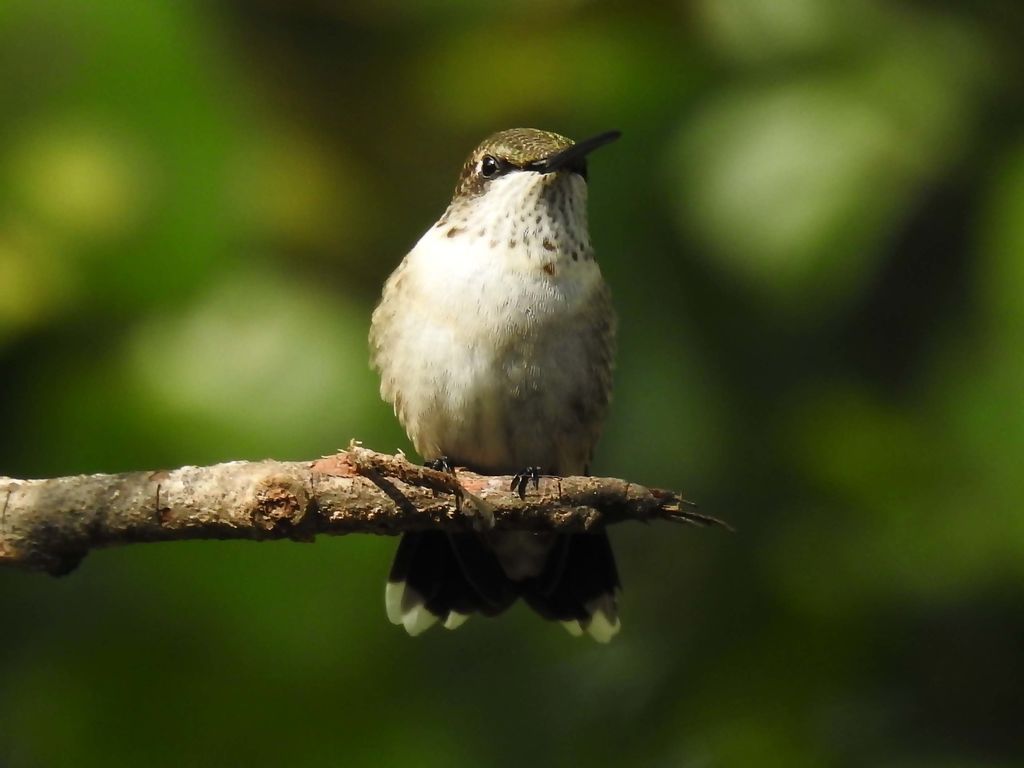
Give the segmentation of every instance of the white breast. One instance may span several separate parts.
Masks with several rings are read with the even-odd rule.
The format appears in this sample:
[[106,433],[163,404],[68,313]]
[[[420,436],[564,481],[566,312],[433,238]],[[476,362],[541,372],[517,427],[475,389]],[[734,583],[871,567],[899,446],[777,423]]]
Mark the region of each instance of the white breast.
[[[516,213],[484,227],[470,218],[449,216],[423,236],[387,283],[381,303],[374,314],[371,335],[374,365],[381,372],[381,395],[392,404],[419,453],[428,459],[444,455],[484,471],[513,472],[535,464],[548,471],[581,472],[588,459],[608,397],[612,316],[606,290],[586,236],[567,237],[556,217]],[[581,409],[577,402],[596,400],[595,407]]]

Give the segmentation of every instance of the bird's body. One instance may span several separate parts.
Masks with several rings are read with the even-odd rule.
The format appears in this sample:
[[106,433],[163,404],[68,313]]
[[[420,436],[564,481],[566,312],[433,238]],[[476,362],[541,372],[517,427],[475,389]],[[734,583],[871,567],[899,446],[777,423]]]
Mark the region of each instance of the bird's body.
[[[515,474],[529,467],[546,474],[565,475],[586,473],[610,397],[615,321],[608,291],[593,254],[587,227],[584,146],[579,152],[569,140],[547,132],[519,129],[500,133],[485,141],[466,163],[457,193],[441,219],[423,235],[386,283],[380,304],[374,312],[370,339],[372,363],[381,375],[381,394],[393,407],[418,452],[426,459],[445,458],[452,464],[491,474]],[[438,618],[451,627],[473,612],[498,613],[520,595],[542,614],[606,641],[617,629],[615,565],[604,533],[562,536],[493,531],[483,535],[407,534],[400,547],[389,588],[389,616],[415,634]],[[547,170],[542,164],[561,153],[563,165]],[[493,174],[484,175],[491,162],[500,166]]]

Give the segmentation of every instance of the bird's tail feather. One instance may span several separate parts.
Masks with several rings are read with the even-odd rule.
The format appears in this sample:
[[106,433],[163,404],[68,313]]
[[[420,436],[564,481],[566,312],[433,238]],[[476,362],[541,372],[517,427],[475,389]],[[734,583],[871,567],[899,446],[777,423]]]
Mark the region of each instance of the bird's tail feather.
[[525,601],[539,614],[547,619],[559,621],[573,635],[589,634],[598,642],[608,642],[620,629],[617,606],[617,599],[620,585],[613,553],[606,531],[594,533],[559,535],[548,558],[544,571],[536,578],[525,581],[520,586],[520,592]]
[[490,617],[502,613],[519,595],[544,618],[561,622],[572,635],[587,633],[600,642],[608,642],[618,631],[617,597],[619,582],[613,554],[606,532],[557,535],[542,573],[536,577],[516,582],[508,578],[494,552],[473,533],[448,534],[439,530],[404,533],[398,548],[386,588],[386,613],[393,624],[402,624],[410,635],[417,635],[439,621],[448,629],[458,628],[473,612]]
[[491,616],[502,612],[515,600],[516,592],[502,570],[497,558],[471,533],[449,534],[438,530],[404,533],[397,550],[386,589],[386,605],[389,621],[403,625],[410,635],[417,635],[440,620],[447,629],[458,628],[473,612]]

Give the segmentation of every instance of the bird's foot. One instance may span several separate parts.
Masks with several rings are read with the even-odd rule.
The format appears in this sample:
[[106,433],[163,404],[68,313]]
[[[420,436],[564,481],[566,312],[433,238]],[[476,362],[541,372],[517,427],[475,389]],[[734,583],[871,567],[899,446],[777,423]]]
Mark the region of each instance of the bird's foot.
[[460,509],[464,490],[456,478],[455,467],[448,456],[442,456],[424,461],[424,467],[428,469],[442,473],[449,476],[446,481],[449,488],[454,495],[455,499],[456,508]]
[[539,481],[541,472],[541,468],[536,466],[530,466],[513,476],[510,486],[510,491],[517,492],[522,500],[525,498],[527,487],[532,480],[535,490],[539,490]]
[[447,455],[423,462],[425,467],[437,471],[451,475],[454,492],[456,510],[472,517],[474,529],[484,531],[492,529],[495,525],[494,506],[462,487],[455,477],[455,466]]
[[454,466],[446,455],[437,458],[425,461],[424,466],[430,469],[441,472],[452,474],[454,474]]

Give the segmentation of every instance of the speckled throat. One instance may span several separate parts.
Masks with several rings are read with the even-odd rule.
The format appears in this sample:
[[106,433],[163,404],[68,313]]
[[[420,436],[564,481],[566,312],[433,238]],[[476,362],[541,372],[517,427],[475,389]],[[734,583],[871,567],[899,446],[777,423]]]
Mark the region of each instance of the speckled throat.
[[588,232],[586,209],[586,156],[592,150],[618,138],[619,131],[609,131],[578,143],[556,133],[537,129],[515,128],[493,134],[478,145],[465,162],[450,205],[436,226],[448,238],[472,241],[481,250],[504,250],[513,262],[574,262],[593,260]]
[[535,263],[588,261],[594,258],[588,227],[586,182],[577,174],[542,174],[530,171],[517,171],[489,182],[486,192],[473,196],[457,195],[436,226],[446,238],[472,244],[484,259],[490,252],[508,260],[513,264],[520,262]]

